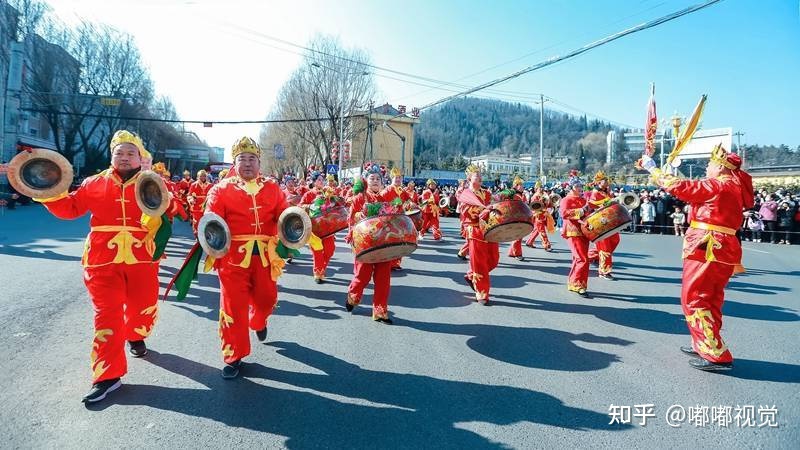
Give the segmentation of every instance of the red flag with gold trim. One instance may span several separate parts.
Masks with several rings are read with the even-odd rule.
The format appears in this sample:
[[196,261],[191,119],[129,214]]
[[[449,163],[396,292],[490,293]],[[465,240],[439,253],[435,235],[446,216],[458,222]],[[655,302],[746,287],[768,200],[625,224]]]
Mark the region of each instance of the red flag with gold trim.
[[647,110],[647,116],[645,128],[645,146],[644,153],[648,156],[652,157],[655,153],[654,139],[657,131],[657,117],[655,97],[655,86],[653,82],[651,85],[651,92],[648,103]]

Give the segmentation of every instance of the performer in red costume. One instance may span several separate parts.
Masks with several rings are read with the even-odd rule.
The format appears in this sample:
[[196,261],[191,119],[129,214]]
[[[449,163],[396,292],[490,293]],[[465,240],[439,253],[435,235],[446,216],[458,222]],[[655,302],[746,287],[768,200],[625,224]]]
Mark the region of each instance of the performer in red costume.
[[137,135],[121,129],[115,133],[111,141],[111,168],[85,179],[79,188],[71,193],[65,192],[52,198],[38,199],[54,216],[64,219],[75,219],[89,212],[91,226],[82,260],[84,271],[84,282],[89,293],[94,310],[94,336],[91,355],[91,363],[93,386],[83,399],[85,403],[98,402],[121,385],[120,378],[127,373],[127,363],[124,348],[125,340],[129,343],[129,352],[134,357],[142,357],[148,352],[144,340],[149,336],[157,319],[158,263],[153,261],[155,245],[143,222],[144,217],[135,200],[134,186],[140,172],[141,158],[148,156],[141,140]]
[[[321,239],[315,237],[311,237],[315,242],[309,242],[309,246],[312,250],[313,266],[313,275],[315,283],[320,284],[324,283],[327,267],[335,251],[335,235],[331,235]],[[309,208],[319,196],[329,196],[336,195],[334,188],[325,185],[325,178],[320,172],[314,171],[311,175],[311,179],[313,183],[312,188],[305,193],[300,202],[302,207]],[[317,244],[316,240],[321,240],[321,245]]]
[[540,236],[545,251],[552,252],[552,246],[548,234],[554,232],[554,221],[551,212],[555,206],[550,199],[550,197],[544,193],[540,182],[538,180],[534,186],[534,192],[530,199],[531,203],[538,202],[543,206],[533,212],[533,221],[534,229],[528,236],[526,240],[526,247],[536,248],[535,243],[535,239]]
[[[523,185],[524,181],[521,177],[517,176],[513,179],[512,188],[514,193],[511,199],[514,200],[525,201],[524,192],[524,187]],[[522,240],[520,239],[511,243],[507,256],[516,258],[520,261],[524,261],[524,257],[522,251]]]
[[337,181],[336,182],[336,177],[332,174],[328,174],[326,177],[327,187],[331,189],[334,194],[338,196],[340,195],[340,188]]
[[267,180],[259,174],[261,148],[250,137],[243,137],[233,144],[232,152],[235,174],[222,180],[209,191],[206,203],[206,212],[216,213],[226,221],[231,233],[231,248],[227,255],[213,262],[220,279],[220,310],[219,329],[223,357],[225,364],[222,370],[223,378],[230,379],[238,376],[242,359],[250,354],[250,341],[248,329],[255,330],[259,341],[266,341],[268,320],[277,302],[277,281],[283,271],[284,261],[277,255],[276,248],[278,243],[277,226],[279,216],[289,206],[277,182]]
[[208,174],[204,169],[197,172],[197,180],[190,186],[187,200],[190,206],[190,209],[192,221],[192,228],[195,235],[197,235],[197,226],[200,219],[203,214],[206,198],[209,191],[213,185],[208,182]]
[[573,170],[568,182],[570,190],[560,203],[559,213],[563,219],[562,235],[568,242],[572,255],[572,263],[568,281],[568,290],[574,292],[585,298],[589,297],[587,292],[589,267],[588,254],[589,241],[582,233],[579,221],[589,213],[589,207],[583,195],[583,181],[577,176],[577,171]]
[[[386,187],[382,193],[382,196],[386,202],[393,202],[398,200],[403,205],[412,199],[407,190],[404,189],[402,184],[403,178],[402,172],[398,167],[394,167],[390,170],[389,174],[391,182],[389,186]],[[403,258],[399,258],[392,261],[392,270],[402,270],[401,263]]]
[[428,179],[426,183],[426,188],[423,192],[421,198],[423,206],[422,210],[423,220],[422,229],[419,234],[419,238],[423,238],[426,232],[430,229],[432,232],[434,240],[439,240],[443,237],[440,230],[439,213],[439,205],[440,197],[438,187],[436,183],[433,179]]
[[490,288],[490,271],[496,267],[499,261],[499,248],[497,243],[487,242],[484,238],[480,220],[486,218],[489,212],[487,206],[492,203],[491,192],[481,187],[482,179],[479,166],[471,165],[466,168],[467,186],[464,191],[470,190],[483,206],[471,205],[462,202],[462,222],[468,243],[469,261],[470,269],[464,278],[475,292],[475,300],[484,305],[488,304]]
[[186,210],[190,210],[188,202],[188,193],[193,181],[189,170],[184,170],[182,179],[176,183],[177,193],[181,203],[183,204]]
[[[460,234],[464,241],[464,242],[457,253],[457,257],[462,260],[467,260],[467,256],[469,251],[469,242],[466,235],[464,213],[462,204],[458,203],[456,210],[459,215],[460,227]],[[466,180],[458,180],[458,185],[455,194],[457,200],[459,195],[467,186]]]
[[[350,313],[361,302],[364,289],[372,278],[374,288],[373,297],[373,308],[372,317],[374,321],[387,324],[392,324],[388,310],[388,300],[390,292],[392,261],[376,263],[362,263],[354,260],[354,277],[349,286],[345,307]],[[347,238],[347,243],[352,241],[352,227],[366,215],[367,204],[378,202],[387,202],[383,189],[383,177],[379,166],[375,164],[367,165],[363,174],[366,181],[357,182],[353,187],[354,194],[351,205],[349,222],[351,228]]]
[[418,206],[420,201],[420,195],[416,192],[415,185],[414,181],[409,181],[407,184],[406,191],[408,194],[409,200],[414,206]]
[[643,156],[642,166],[650,171],[655,182],[673,196],[690,204],[693,213],[689,228],[686,232],[683,247],[683,264],[681,304],[692,339],[692,347],[681,347],[682,352],[701,357],[688,361],[692,367],[708,371],[727,370],[732,367],[733,358],[720,333],[723,324],[722,309],[724,298],[724,288],[733,274],[743,272],[741,245],[735,234],[742,223],[742,211],[751,208],[755,202],[751,176],[741,169],[741,158],[718,145],[713,150],[706,171],[706,178],[701,180],[682,180],[657,169],[652,159]]
[[[599,277],[609,280],[615,280],[612,274],[613,264],[613,253],[620,242],[620,233],[615,234],[596,243],[594,248],[591,248],[588,253],[589,261],[598,263],[598,271]],[[603,171],[598,171],[594,177],[593,188],[587,198],[589,204],[592,211],[599,209],[609,204],[613,197],[609,189],[609,179]]]

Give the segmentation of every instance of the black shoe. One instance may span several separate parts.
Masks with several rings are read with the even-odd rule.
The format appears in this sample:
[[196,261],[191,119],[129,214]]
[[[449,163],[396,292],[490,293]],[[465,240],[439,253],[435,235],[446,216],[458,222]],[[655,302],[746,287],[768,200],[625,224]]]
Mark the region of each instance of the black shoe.
[[604,279],[614,281],[615,279],[611,273],[606,273],[608,274],[599,274],[599,277]]
[[463,255],[459,253],[458,252],[457,257],[460,259],[466,261],[467,259],[466,255]]
[[111,379],[102,381],[93,384],[89,392],[83,397],[82,402],[85,403],[93,403],[98,402],[106,398],[107,394],[117,389],[121,386],[120,378]]
[[139,358],[144,357],[147,353],[147,349],[144,340],[140,340],[136,341],[128,341],[129,347],[129,352],[132,357]]
[[588,299],[592,298],[588,293],[586,290],[578,290],[580,291],[575,291],[577,294],[583,298],[587,298]]
[[488,299],[478,300],[478,303],[482,305],[483,306],[488,306],[489,302],[489,299],[487,298]]
[[348,299],[346,299],[345,303],[346,311],[348,312],[352,312],[355,306],[348,301]]
[[376,318],[375,321],[380,323],[387,324],[391,325],[394,322],[389,318]]
[[394,266],[390,269],[393,271],[399,271],[403,270],[401,266]]
[[520,256],[516,257],[519,261],[524,262],[525,260],[524,256]]
[[680,351],[687,355],[698,356],[698,355],[691,346],[681,346],[680,349]]
[[292,257],[288,257],[286,260],[286,263],[291,264],[293,264],[293,259]]
[[730,363],[715,363],[702,358],[694,358],[689,361],[689,365],[694,368],[699,370],[708,371],[724,371],[731,370],[734,364]]
[[237,360],[225,365],[222,370],[222,377],[225,379],[232,379],[236,378],[239,374],[239,370],[241,366],[241,360]]
[[261,330],[257,330],[256,333],[257,338],[260,342],[264,342],[267,337],[268,329],[266,326]]
[[475,291],[475,287],[471,279],[468,278],[466,274],[464,277],[464,279],[471,288],[474,292]]
[[316,284],[323,284],[324,280],[321,278],[315,278],[314,280]]

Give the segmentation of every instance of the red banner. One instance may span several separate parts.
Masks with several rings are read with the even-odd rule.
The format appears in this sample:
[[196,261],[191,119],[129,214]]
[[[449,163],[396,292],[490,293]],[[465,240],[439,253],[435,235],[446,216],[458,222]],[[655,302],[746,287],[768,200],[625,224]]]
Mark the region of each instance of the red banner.
[[652,83],[651,90],[651,94],[648,102],[646,123],[645,128],[645,148],[644,153],[648,156],[652,157],[655,153],[654,140],[657,129],[657,118],[655,96],[655,87]]

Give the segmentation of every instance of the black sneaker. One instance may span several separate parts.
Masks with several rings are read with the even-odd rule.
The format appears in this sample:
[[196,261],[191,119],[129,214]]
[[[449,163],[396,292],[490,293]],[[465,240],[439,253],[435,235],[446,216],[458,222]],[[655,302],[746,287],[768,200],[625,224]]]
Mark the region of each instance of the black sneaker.
[[85,403],[94,403],[103,400],[111,392],[117,389],[121,386],[120,378],[111,379],[102,381],[93,384],[89,392],[83,397],[82,402]]
[[222,370],[222,377],[225,379],[232,379],[236,378],[239,374],[240,369],[241,365],[241,360],[237,360],[233,362],[224,366]]
[[315,283],[318,284],[323,284],[323,282],[324,282],[322,278],[314,278]]
[[129,352],[132,357],[137,358],[141,358],[147,354],[147,348],[144,340],[140,340],[136,341],[128,341],[129,347]]
[[689,365],[694,368],[699,370],[706,371],[726,371],[732,369],[733,365],[732,363],[718,363],[712,362],[702,358],[694,358],[689,361]]
[[698,356],[698,355],[694,350],[692,346],[681,346],[680,349],[681,352],[685,354],[694,356]]
[[288,257],[286,260],[286,263],[291,264],[293,264],[293,259],[292,257]]
[[389,325],[393,324],[393,321],[389,318],[375,318],[377,319],[373,319],[377,322],[385,324],[389,324]]
[[524,262],[525,260],[524,256],[520,256],[516,257],[520,262]]
[[256,331],[256,334],[257,338],[260,342],[264,342],[267,337],[268,329],[266,326],[262,329]]
[[392,269],[390,270],[395,271],[400,271],[404,269],[400,266],[394,266],[390,268]]
[[467,260],[467,259],[466,255],[460,254],[462,253],[457,253],[457,257],[462,260]]
[[581,289],[577,291],[574,291],[580,296],[583,298],[589,299],[592,298],[585,289]]
[[605,274],[599,274],[599,277],[603,279],[614,281],[615,279],[611,273],[607,273]]

